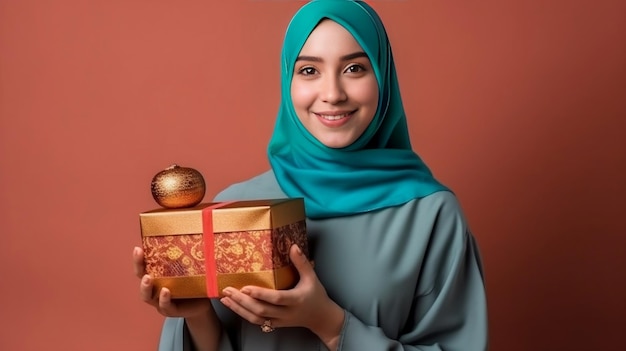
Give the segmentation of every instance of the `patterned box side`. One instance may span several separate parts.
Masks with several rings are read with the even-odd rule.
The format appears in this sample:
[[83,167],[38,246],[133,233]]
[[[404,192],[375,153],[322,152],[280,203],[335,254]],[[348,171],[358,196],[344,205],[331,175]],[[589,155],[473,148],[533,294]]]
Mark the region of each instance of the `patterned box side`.
[[306,257],[309,257],[307,236],[306,231],[306,224],[305,220],[301,220],[274,229],[272,234],[273,250],[272,256],[273,258],[273,268],[276,269],[290,265],[289,251],[292,244],[297,244],[302,250]]
[[[305,221],[303,220],[270,230],[241,231],[215,234],[214,239],[216,266],[216,274],[223,274],[257,272],[267,271],[284,267],[290,265],[289,254],[289,249],[293,243],[298,244],[308,258],[308,250]],[[142,239],[145,253],[146,272],[156,278],[161,277],[174,277],[206,275],[204,245],[202,234],[147,236]]]
[[202,234],[192,234],[190,235],[179,235],[149,236],[143,237],[144,259],[146,272],[155,278],[162,277],[187,276],[202,275],[206,274],[204,262],[204,247],[202,238]]

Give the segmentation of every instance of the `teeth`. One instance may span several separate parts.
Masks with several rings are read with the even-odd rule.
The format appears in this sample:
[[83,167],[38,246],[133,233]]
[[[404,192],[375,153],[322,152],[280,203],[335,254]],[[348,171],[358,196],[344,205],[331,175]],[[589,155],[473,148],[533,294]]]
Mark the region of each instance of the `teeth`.
[[335,121],[344,118],[348,116],[348,113],[344,114],[338,115],[322,115],[320,114],[319,116],[325,119],[331,121]]

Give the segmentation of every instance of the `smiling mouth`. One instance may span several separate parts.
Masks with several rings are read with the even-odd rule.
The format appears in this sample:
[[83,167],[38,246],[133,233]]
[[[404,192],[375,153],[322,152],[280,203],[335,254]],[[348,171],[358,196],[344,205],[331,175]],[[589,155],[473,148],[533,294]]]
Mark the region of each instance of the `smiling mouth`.
[[317,116],[326,120],[331,121],[336,121],[350,116],[356,111],[349,111],[351,112],[339,113],[328,114],[326,113],[313,113]]

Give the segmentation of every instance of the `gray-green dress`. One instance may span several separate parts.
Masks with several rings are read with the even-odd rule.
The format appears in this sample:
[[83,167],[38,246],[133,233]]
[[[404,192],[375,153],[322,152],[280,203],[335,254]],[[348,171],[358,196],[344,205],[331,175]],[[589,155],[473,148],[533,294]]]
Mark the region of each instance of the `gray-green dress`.
[[[332,299],[346,310],[346,316],[338,351],[428,350],[465,351],[486,350],[488,338],[486,300],[481,262],[477,246],[455,196],[451,192],[443,191],[407,203],[401,206],[353,216],[307,221],[310,249],[316,273]],[[217,299],[213,303],[226,331],[219,350],[291,351],[326,350],[325,346],[313,333],[303,328],[280,328],[271,333],[263,333],[258,325],[252,325],[225,308]],[[286,197],[270,171],[248,181],[230,186],[215,198],[219,201]],[[167,318],[164,324],[159,347],[160,351],[192,350],[183,320],[179,318]]]

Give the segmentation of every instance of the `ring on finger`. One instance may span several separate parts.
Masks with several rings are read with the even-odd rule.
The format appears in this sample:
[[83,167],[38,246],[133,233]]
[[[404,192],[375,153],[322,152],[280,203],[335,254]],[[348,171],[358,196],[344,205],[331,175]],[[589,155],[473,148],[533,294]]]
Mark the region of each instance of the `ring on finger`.
[[276,329],[272,326],[271,319],[266,319],[261,326],[260,325],[262,331],[265,333],[269,333],[275,330]]

